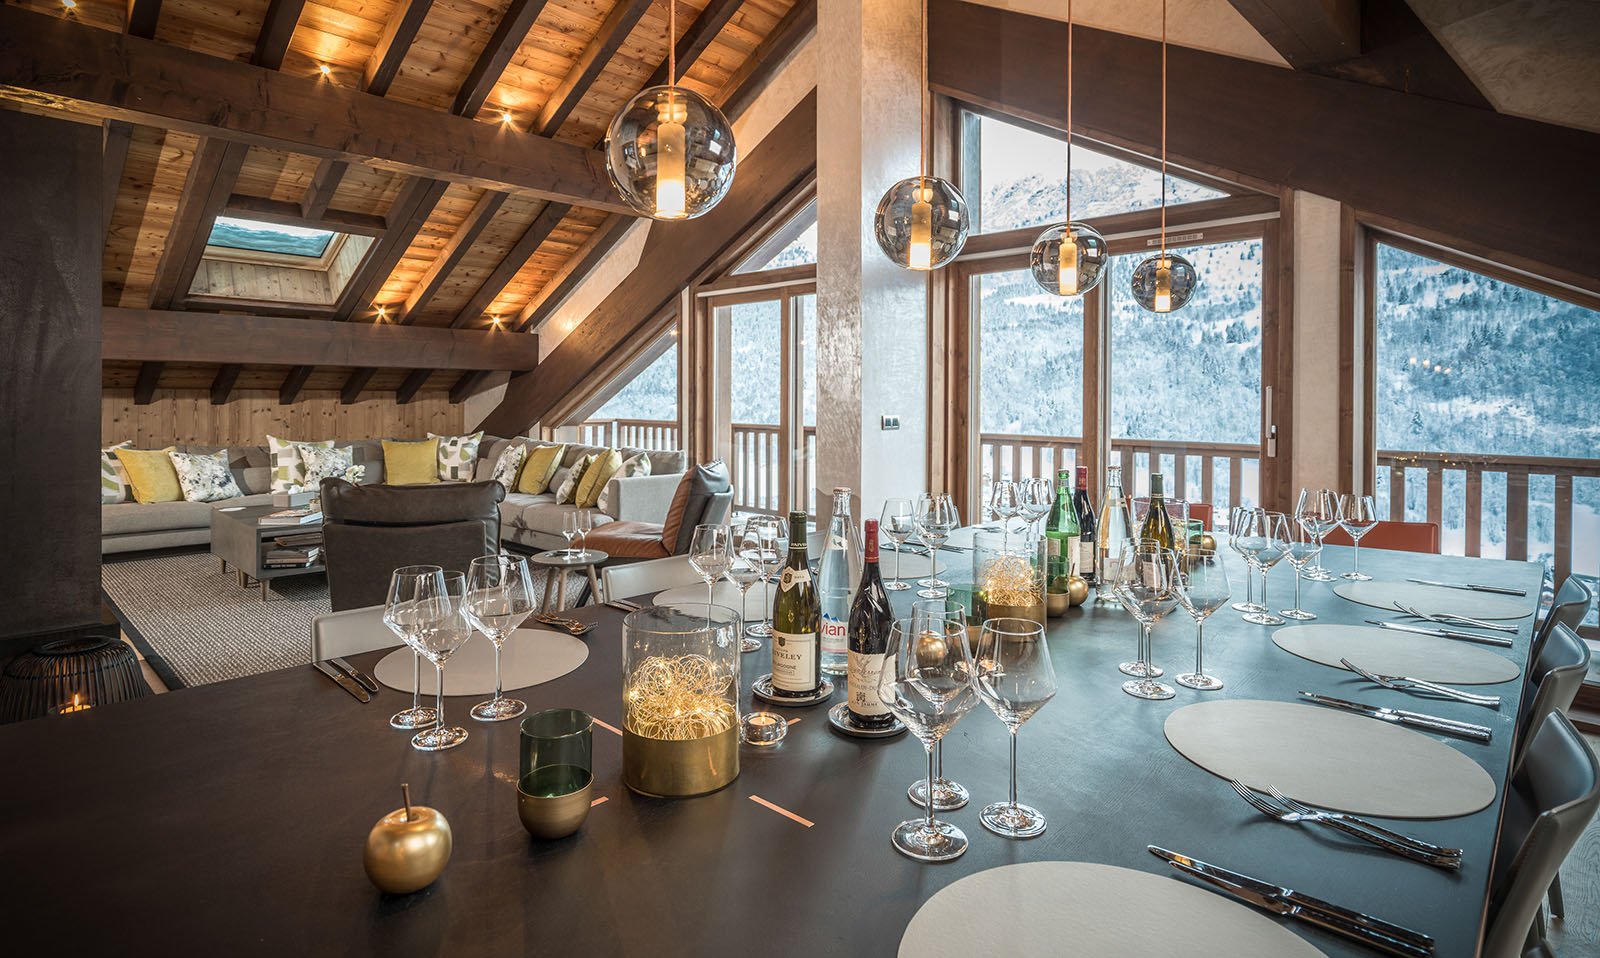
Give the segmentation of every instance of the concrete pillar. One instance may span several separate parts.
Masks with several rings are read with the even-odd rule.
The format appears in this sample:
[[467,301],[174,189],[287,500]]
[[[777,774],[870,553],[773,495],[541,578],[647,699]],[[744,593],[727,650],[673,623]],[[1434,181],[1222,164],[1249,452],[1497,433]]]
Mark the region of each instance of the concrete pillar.
[[1337,201],[1297,190],[1293,195],[1294,354],[1292,495],[1302,488],[1344,489],[1339,453],[1340,440],[1339,379],[1340,335],[1340,205]]

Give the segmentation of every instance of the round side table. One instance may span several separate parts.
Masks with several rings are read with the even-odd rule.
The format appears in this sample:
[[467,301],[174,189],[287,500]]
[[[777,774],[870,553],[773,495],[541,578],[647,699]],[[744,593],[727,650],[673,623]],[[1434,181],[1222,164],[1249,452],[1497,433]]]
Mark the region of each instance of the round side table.
[[599,602],[600,588],[595,568],[609,559],[608,553],[593,549],[587,549],[570,555],[564,550],[553,550],[530,556],[529,563],[545,570],[545,589],[540,612],[547,614],[565,611],[567,577],[569,573],[580,569],[586,574],[591,592],[592,601]]

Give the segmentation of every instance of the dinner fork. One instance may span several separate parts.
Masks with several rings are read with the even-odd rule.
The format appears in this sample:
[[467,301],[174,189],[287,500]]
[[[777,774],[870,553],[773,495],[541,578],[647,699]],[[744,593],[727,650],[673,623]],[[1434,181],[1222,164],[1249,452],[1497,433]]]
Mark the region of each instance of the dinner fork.
[[1504,633],[1514,634],[1518,631],[1517,627],[1490,622],[1452,613],[1425,613],[1414,607],[1405,606],[1398,601],[1394,603],[1396,609],[1409,617],[1413,617],[1440,624],[1457,624],[1487,629]]
[[1462,858],[1463,849],[1437,846],[1422,840],[1396,832],[1369,820],[1348,813],[1330,812],[1301,803],[1287,796],[1274,786],[1268,785],[1268,794],[1290,810],[1319,818],[1343,820],[1374,833],[1416,848],[1420,851],[1445,857]]
[[1461,856],[1445,854],[1443,849],[1437,852],[1424,851],[1414,839],[1397,840],[1379,832],[1364,828],[1343,817],[1336,818],[1324,813],[1311,814],[1294,811],[1285,806],[1265,799],[1239,781],[1230,779],[1229,784],[1250,805],[1265,816],[1284,823],[1297,824],[1308,822],[1325,825],[1372,844],[1398,856],[1444,869],[1458,869],[1461,865]]
[[1346,658],[1341,658],[1341,665],[1374,683],[1391,690],[1413,692],[1428,692],[1467,703],[1498,709],[1501,703],[1500,696],[1485,696],[1466,692],[1450,687],[1410,677],[1382,675],[1370,672],[1352,663]]

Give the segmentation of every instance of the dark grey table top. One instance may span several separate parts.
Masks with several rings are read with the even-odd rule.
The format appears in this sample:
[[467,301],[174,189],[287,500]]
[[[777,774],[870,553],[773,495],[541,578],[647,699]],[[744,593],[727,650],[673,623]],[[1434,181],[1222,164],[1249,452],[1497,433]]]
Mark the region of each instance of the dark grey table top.
[[[1005,727],[980,706],[946,738],[945,772],[972,790],[972,804],[949,815],[973,840],[965,857],[941,866],[913,863],[890,848],[891,828],[917,811],[904,794],[925,763],[915,738],[863,742],[833,733],[821,708],[791,710],[800,719],[778,750],[742,749],[742,777],[721,793],[671,802],[632,795],[620,782],[620,738],[596,728],[596,795],[606,796],[577,836],[555,843],[531,843],[515,815],[517,722],[486,726],[466,718],[467,698],[448,701],[454,720],[471,728],[468,743],[444,754],[419,754],[385,721],[406,698],[386,689],[365,707],[307,666],[66,716],[0,728],[8,782],[0,792],[0,901],[6,902],[5,941],[21,955],[65,946],[84,954],[144,941],[171,953],[453,955],[475,954],[891,956],[914,910],[942,886],[981,869],[1032,860],[1091,860],[1159,873],[1169,868],[1144,851],[1153,842],[1430,932],[1446,957],[1476,953],[1501,802],[1465,818],[1400,823],[1407,832],[1466,849],[1466,865],[1454,874],[1399,860],[1330,832],[1279,825],[1250,810],[1218,779],[1190,764],[1166,744],[1161,725],[1173,709],[1214,696],[1288,700],[1302,687],[1385,705],[1407,699],[1276,649],[1267,630],[1223,610],[1207,629],[1207,665],[1228,687],[1208,695],[1181,689],[1171,702],[1140,702],[1122,693],[1116,663],[1132,656],[1136,625],[1123,611],[1083,608],[1053,622],[1052,644],[1061,692],[1021,733],[1021,797],[1047,814],[1050,829],[1034,841],[1004,841],[981,828],[977,809],[1006,795]],[[446,873],[428,890],[400,899],[380,896],[362,875],[361,846],[370,825],[397,805],[399,783],[452,821],[456,851]],[[599,622],[582,669],[519,694],[531,707],[576,706],[619,726],[620,612],[591,606],[568,614]],[[1531,608],[1541,578],[1535,564],[1367,551],[1361,566],[1376,576],[1491,581],[1528,589]],[[1508,772],[1520,683],[1485,688],[1506,698],[1500,711],[1429,701],[1424,710],[1493,726],[1492,745],[1440,739],[1476,759],[1502,785]],[[1172,675],[1192,662],[1193,626],[1176,617],[1156,628],[1156,658]],[[1358,622],[1372,611],[1335,598],[1329,585],[1307,583],[1305,604],[1328,622]],[[1368,954],[1341,940],[1291,924],[1330,955]],[[1275,608],[1291,598],[1291,569],[1271,573]],[[766,654],[746,655],[744,687],[768,667]],[[751,800],[757,795],[815,823],[809,829]],[[1508,656],[1525,657],[1534,619],[1527,617]],[[1348,550],[1328,549],[1325,565],[1348,569]],[[1148,927],[1144,935],[1182,936],[1182,928]],[[355,659],[369,671],[379,652]]]

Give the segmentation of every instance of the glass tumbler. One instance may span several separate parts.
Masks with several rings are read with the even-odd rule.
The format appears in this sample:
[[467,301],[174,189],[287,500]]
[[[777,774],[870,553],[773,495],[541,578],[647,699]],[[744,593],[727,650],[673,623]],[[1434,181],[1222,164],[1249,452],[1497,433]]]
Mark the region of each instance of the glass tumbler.
[[524,827],[534,838],[550,840],[566,837],[576,832],[586,819],[590,808],[593,777],[592,754],[592,718],[581,710],[555,707],[526,716],[521,725],[518,791],[518,813]]

